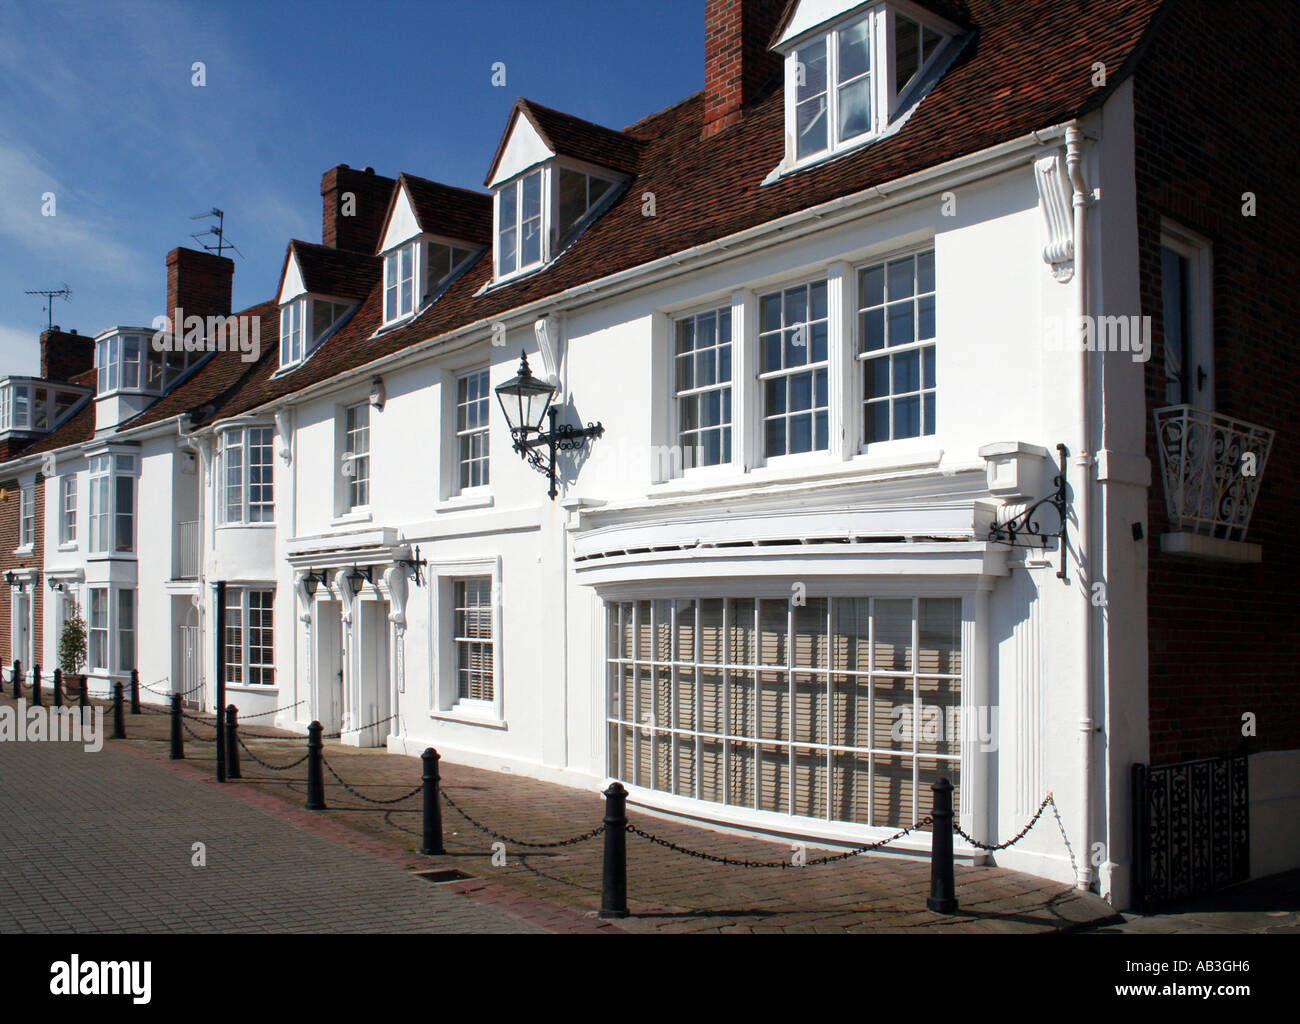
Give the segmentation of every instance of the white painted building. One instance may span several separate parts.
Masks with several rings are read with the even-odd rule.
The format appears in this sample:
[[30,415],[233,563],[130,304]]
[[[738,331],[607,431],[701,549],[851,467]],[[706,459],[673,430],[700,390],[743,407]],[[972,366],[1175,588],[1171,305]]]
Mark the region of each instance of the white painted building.
[[[967,53],[974,33],[934,5],[807,0],[790,4],[710,1],[709,18],[739,11],[735,36],[710,43],[707,91],[619,133],[522,101],[513,111],[481,194],[339,167],[325,176],[325,245],[291,244],[275,302],[255,308],[268,352],[252,365],[227,352],[212,356],[144,412],[123,379],[96,399],[96,436],[57,449],[89,529],[60,542],[60,502],[45,500],[45,577],[80,595],[106,645],[91,679],[120,679],[133,628],[140,679],[214,703],[216,581],[226,583],[226,700],[300,731],[315,719],[347,742],[415,754],[432,745],[449,760],[591,788],[619,778],[639,805],[729,827],[847,842],[881,839],[929,814],[931,783],[945,775],[957,785],[961,827],[984,842],[1013,836],[1052,791],[1063,827],[1049,819],[996,863],[1098,889],[1122,906],[1130,886],[1129,764],[1148,761],[1146,542],[1133,531],[1148,518],[1146,350],[1077,351],[1079,317],[1127,316],[1140,308],[1133,80],[1118,77],[1102,94],[1040,67],[1041,89],[1062,96],[1055,121],[1008,103],[940,151],[927,135],[975,96],[982,58],[1013,92],[1023,83],[996,62],[996,25]],[[522,351],[533,374],[553,384],[559,424],[600,423],[605,433],[557,456],[558,496],[518,452],[494,390],[518,373]],[[1050,503],[1031,514],[1048,539],[991,533],[1057,490],[1058,444],[1065,447],[1065,542]],[[124,522],[123,502],[135,502],[132,549],[89,543],[105,514]],[[724,51],[765,26],[775,57],[726,64]],[[1105,30],[1117,65],[1137,44],[1143,24]],[[46,604],[45,657],[51,665],[62,607]],[[707,161],[725,161],[727,181],[705,183]],[[41,451],[11,465],[34,476]],[[925,833],[894,846],[928,850]]]

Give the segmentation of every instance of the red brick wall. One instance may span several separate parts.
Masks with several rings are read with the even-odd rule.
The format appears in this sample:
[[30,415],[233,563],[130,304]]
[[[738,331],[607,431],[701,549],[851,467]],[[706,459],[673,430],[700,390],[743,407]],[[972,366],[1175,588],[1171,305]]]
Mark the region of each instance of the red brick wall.
[[181,308],[186,316],[225,316],[231,312],[232,284],[234,265],[231,259],[210,253],[184,248],[171,250],[166,259],[167,275],[167,289],[165,315],[170,321],[176,308]]
[[[375,174],[373,169],[356,170],[344,165],[338,165],[323,174],[321,186],[322,206],[322,245],[373,255],[377,250],[395,180]],[[353,193],[355,200],[352,216],[344,216],[343,196],[349,192]]]
[[[43,574],[45,481],[38,475],[35,486],[35,541],[32,555],[24,557],[14,556],[19,543],[19,526],[21,499],[18,480],[14,479],[0,481],[0,487],[6,494],[0,502],[0,575],[11,569],[36,567],[38,575],[32,590],[34,597],[34,648],[40,661],[43,642],[44,579]],[[12,667],[13,655],[12,644],[10,587],[0,579],[0,662],[7,668]],[[24,665],[24,674],[28,672],[32,666]],[[46,674],[54,668],[50,665]]]
[[[1294,13],[1285,5],[1223,4],[1201,0],[1175,0],[1137,73],[1135,84],[1140,270],[1143,313],[1153,316],[1154,352],[1146,368],[1147,413],[1165,404],[1159,218],[1167,217],[1212,241],[1216,404],[1219,412],[1277,430],[1247,540],[1264,546],[1263,564],[1245,565],[1178,560],[1159,552],[1159,536],[1169,528],[1152,421],[1146,423],[1154,486],[1150,491],[1149,674],[1151,756],[1153,764],[1224,753],[1240,746],[1243,713],[1257,716],[1258,737],[1249,741],[1251,751],[1300,748],[1300,606],[1300,543],[1295,532],[1300,491],[1300,371],[1300,302],[1295,277],[1300,262],[1295,201],[1300,191],[1296,145],[1295,56],[1300,46]],[[1244,192],[1256,193],[1258,215],[1246,218],[1242,212]]]
[[40,333],[41,353],[41,374],[42,379],[67,380],[94,367],[94,342],[92,338],[71,332],[64,332],[56,328]]
[[738,120],[743,109],[761,96],[765,88],[779,81],[782,58],[769,50],[768,45],[786,6],[785,0],[706,0],[705,63],[705,136],[713,134]]

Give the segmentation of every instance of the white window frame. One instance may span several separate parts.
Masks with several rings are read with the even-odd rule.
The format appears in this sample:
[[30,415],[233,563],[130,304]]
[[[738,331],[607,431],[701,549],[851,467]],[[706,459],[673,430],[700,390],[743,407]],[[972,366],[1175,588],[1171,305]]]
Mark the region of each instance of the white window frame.
[[[755,293],[753,334],[755,339],[754,359],[756,451],[755,461],[765,465],[791,465],[830,457],[834,449],[835,426],[841,413],[837,406],[837,392],[833,386],[832,369],[836,359],[835,345],[837,340],[833,325],[837,315],[837,305],[828,269],[816,275],[760,289]],[[826,359],[813,361],[811,333],[805,339],[810,359],[804,364],[767,370],[763,366],[763,349],[765,332],[762,320],[762,304],[764,297],[779,296],[782,304],[782,336],[789,327],[785,322],[785,292],[803,289],[810,298],[812,288],[820,283],[826,286]],[[787,380],[804,373],[811,374],[811,402],[808,412],[811,417],[812,447],[806,452],[789,451],[789,424],[791,416],[788,406],[782,417],[787,424],[785,451],[780,454],[769,454],[766,439],[767,409],[766,396],[767,382],[775,380]],[[827,379],[826,389],[827,442],[824,448],[816,446],[816,415],[817,411],[816,380],[818,371],[825,371]],[[808,326],[821,320],[809,317],[801,325]]]
[[[1188,303],[1191,315],[1192,337],[1188,355],[1196,364],[1190,371],[1190,380],[1193,385],[1193,396],[1183,395],[1181,404],[1211,411],[1215,410],[1215,360],[1213,302],[1213,247],[1209,240],[1174,222],[1161,218],[1161,300],[1163,304],[1165,284],[1163,277],[1163,250],[1167,248],[1188,261],[1188,285],[1191,292]],[[1205,371],[1204,382],[1198,382],[1197,367]],[[1167,404],[1167,385],[1162,390],[1161,403]],[[1165,377],[1163,362],[1160,376]]]
[[[947,52],[952,39],[951,32],[913,4],[897,11],[892,4],[882,3],[865,12],[854,11],[790,43],[785,62],[785,134],[788,144],[782,168],[791,170],[820,162],[856,148],[889,131],[903,109],[902,101],[914,98],[918,84],[925,79],[942,54]],[[839,33],[865,22],[869,22],[871,94],[871,117],[868,131],[839,140]],[[800,71],[799,52],[820,43],[826,46],[826,105],[827,147],[802,157],[798,156],[797,108]],[[941,38],[900,93],[896,90],[895,20],[900,15],[939,34]]]
[[[95,453],[89,456],[89,523],[88,554],[104,557],[127,555],[134,557],[137,549],[135,533],[138,520],[138,486],[139,460],[136,454],[108,451]],[[118,542],[120,519],[129,516],[129,544],[123,548]],[[123,482],[128,482],[131,498],[131,509],[125,513],[119,508]],[[100,532],[106,533],[106,542],[101,543]]]
[[[101,676],[125,676],[138,666],[139,638],[140,634],[138,592],[136,587],[113,584],[98,584],[85,587],[85,619],[87,626],[87,672]],[[102,625],[94,626],[95,594],[103,594],[104,612]],[[98,663],[92,655],[95,645],[96,634],[101,634],[102,648],[102,663]],[[130,610],[130,621],[125,623],[123,613],[124,602]],[[60,619],[67,621],[61,612]]]
[[[738,324],[736,312],[729,300],[674,317],[671,321],[668,354],[669,393],[672,409],[670,417],[670,453],[678,459],[683,474],[696,469],[714,470],[734,465],[742,440],[737,427],[737,406],[741,398],[737,384],[737,358],[743,343],[743,324]],[[683,356],[678,350],[680,326],[689,322],[695,330],[701,317],[714,316],[715,341],[712,347],[718,367],[716,375],[721,376],[721,354],[720,329],[724,314],[728,324],[728,341],[730,368],[728,380],[701,386],[694,379],[691,388],[681,389],[679,366]],[[716,462],[704,462],[696,459],[694,453],[695,445],[683,444],[683,398],[699,398],[713,391],[729,395],[730,415],[721,412],[718,426],[703,427],[698,425],[691,432],[698,434],[718,430],[729,436],[729,445],[722,445],[722,457]],[[692,347],[692,355],[702,350]],[[693,372],[698,360],[692,359]]]
[[[442,561],[431,567],[430,604],[430,620],[435,626],[430,632],[429,658],[435,670],[430,718],[447,719],[496,728],[505,728],[503,677],[503,599],[501,561],[499,557]],[[493,653],[492,701],[460,699],[455,626],[455,582],[478,577],[490,578],[492,601],[491,621]]]
[[[338,461],[340,486],[338,510],[344,515],[368,512],[373,500],[371,462],[373,445],[371,435],[373,425],[369,400],[341,407],[338,420],[339,424],[340,456]],[[361,409],[365,409],[366,423],[364,428],[358,427],[349,428],[349,416]],[[353,451],[354,443],[364,430],[365,451]],[[365,502],[355,501],[362,482],[365,488]],[[365,472],[358,473],[358,466]]]
[[[422,297],[418,293],[418,283],[421,279],[420,254],[421,247],[418,240],[412,239],[390,250],[383,254],[384,279],[383,298],[383,323],[387,325],[404,320],[414,315],[420,307]],[[404,256],[409,259],[409,278],[401,273],[401,263]],[[408,305],[404,309],[402,303],[402,284],[408,285]],[[394,295],[393,312],[389,313],[389,294]]]
[[[481,366],[458,374],[454,379],[455,420],[452,435],[453,450],[451,459],[454,464],[452,493],[459,495],[480,493],[489,488],[491,480],[491,399],[490,366]],[[462,427],[461,422],[461,412],[471,404],[480,404],[484,409],[482,422],[473,427]],[[477,377],[482,379],[485,389],[482,395],[471,402],[462,401],[461,388]],[[463,472],[467,464],[482,463],[482,482],[468,484],[463,482]],[[467,442],[472,450],[474,438],[482,437],[484,451],[481,458],[473,456],[467,459],[464,454],[464,447]]]
[[[217,457],[216,518],[218,526],[255,526],[274,525],[274,455],[275,429],[267,424],[252,424],[222,431],[218,439]],[[254,448],[265,450],[265,461],[258,464],[266,467],[270,475],[269,483],[261,485],[269,488],[269,499],[253,501],[251,478]],[[232,485],[230,479],[230,460],[234,451],[239,451],[238,479]],[[253,445],[254,433],[265,436],[265,440]],[[233,494],[235,508],[233,517],[231,495]]]
[[[634,695],[632,714],[615,715],[609,667],[612,663],[672,665],[673,686],[697,684],[696,666],[715,667],[700,657],[702,634],[697,618],[695,657],[691,659],[623,657],[622,640],[616,629],[618,606],[657,601],[696,601],[697,615],[701,600],[740,597],[787,603],[786,664],[771,667],[788,675],[791,687],[786,705],[791,725],[795,714],[794,675],[856,676],[874,681],[892,676],[910,680],[912,696],[910,722],[914,730],[910,749],[879,744],[870,730],[865,743],[843,748],[867,753],[872,763],[880,756],[912,761],[913,781],[919,776],[920,762],[934,760],[957,764],[961,789],[972,796],[961,800],[959,818],[965,829],[973,822],[985,770],[977,738],[964,732],[959,743],[941,755],[920,750],[921,680],[947,679],[960,689],[959,710],[963,722],[968,711],[980,703],[982,690],[976,667],[976,635],[988,625],[977,621],[977,603],[963,584],[934,587],[915,578],[901,577],[865,586],[839,582],[817,587],[815,597],[828,599],[828,620],[834,625],[833,601],[846,598],[871,601],[869,616],[874,630],[876,601],[911,600],[911,634],[912,668],[899,670],[878,667],[874,662],[874,644],[868,645],[873,657],[867,668],[837,669],[828,661],[826,667],[805,669],[794,664],[792,636],[796,610],[789,602],[788,588],[755,578],[722,580],[702,586],[618,586],[605,594],[600,658],[607,668],[602,686],[605,732],[603,769],[660,808],[698,815],[705,806],[713,820],[789,829],[790,813],[761,809],[757,769],[752,785],[754,805],[728,801],[731,782],[722,771],[723,801],[712,801],[702,796],[700,747],[696,747],[695,795],[681,795],[633,782],[612,771],[618,754],[611,741],[613,723],[637,742],[662,734],[716,737],[752,745],[821,750],[822,743],[798,740],[790,729],[783,740],[755,738],[734,733],[723,704],[723,728],[715,733],[701,727],[676,727],[673,718],[676,700],[670,701],[668,722],[655,720],[656,702],[650,701],[652,716],[648,722],[636,719],[640,707]],[[920,637],[920,600],[957,601],[957,648],[961,653],[960,672],[922,672],[916,655]],[[823,800],[826,812],[822,817],[796,816],[803,820],[818,822],[818,833],[830,836],[878,838],[896,830],[890,825],[856,823],[830,817],[830,791],[828,786]],[[754,656],[738,667],[754,674],[753,732],[761,738],[760,678],[763,668],[756,630]],[[729,637],[731,608],[725,601],[722,633],[725,656],[716,663],[719,675],[730,670],[732,656]],[[788,800],[793,800],[793,768],[786,777]],[[674,607],[671,635],[676,643],[678,607]],[[610,657],[610,641],[618,642],[618,656]],[[915,786],[912,797],[919,802],[920,786]],[[639,772],[639,758],[632,759]],[[827,749],[840,746],[831,741]]]
[[[275,603],[276,589],[275,585],[242,585],[226,587],[225,594],[224,635],[221,640],[225,653],[226,688],[258,693],[275,692],[278,688],[275,661]],[[269,644],[258,644],[255,650],[266,653],[267,660],[253,660],[254,647],[250,642],[251,616],[255,603],[260,606],[264,601],[267,605],[256,610],[268,616],[265,623],[256,628],[269,632]],[[270,672],[271,682],[252,682],[254,672],[261,676]],[[238,661],[232,661],[230,654],[232,648],[238,650]],[[232,626],[231,611],[238,614],[238,623]],[[231,632],[237,632],[235,643],[231,642]],[[231,678],[235,672],[239,678]]]
[[[875,453],[894,446],[933,441],[937,433],[936,429],[926,430],[927,422],[937,418],[939,339],[938,311],[939,269],[935,245],[931,243],[890,252],[853,266],[851,276],[852,314],[843,334],[853,366],[852,408],[854,436],[858,439],[858,451]],[[935,309],[935,335],[896,346],[888,345],[888,308],[898,300],[891,301],[886,289],[885,316],[886,345],[880,349],[863,352],[862,320],[864,296],[860,294],[859,285],[861,273],[876,268],[884,268],[887,290],[889,264],[911,259],[914,267],[919,267],[918,258],[929,254],[934,264],[934,290],[927,292],[914,291],[908,299],[916,310],[921,297],[933,296]],[[919,350],[920,389],[916,392],[921,404],[922,432],[916,436],[896,437],[893,424],[892,355]],[[881,359],[890,359],[891,394],[885,401],[890,407],[890,437],[869,442],[866,438],[866,379],[867,365]],[[931,349],[936,386],[926,387],[924,349]],[[925,396],[933,394],[935,413],[928,417],[925,412]],[[914,335],[919,334],[920,319],[918,314],[913,321]],[[905,392],[899,397],[906,397],[914,392]],[[913,283],[919,287],[919,277]]]
[[77,528],[78,477],[76,473],[67,473],[60,478],[59,493],[59,537],[60,545],[75,545],[78,539]]
[[[528,169],[497,187],[493,206],[494,212],[494,253],[496,280],[501,281],[524,275],[547,264],[550,258],[551,203],[550,165],[543,164]],[[539,254],[537,259],[526,264],[521,263],[524,221],[522,195],[525,183],[535,177],[538,179],[539,216],[538,220]],[[513,226],[515,233],[515,264],[507,270],[502,264],[503,248],[500,242],[504,228],[502,224],[504,200],[507,192],[513,192],[515,199]]]
[[308,298],[302,296],[283,304],[280,308],[280,369],[298,365],[306,357],[303,342]]
[[34,548],[35,540],[35,483],[27,483],[21,485],[19,489],[19,551],[30,551]]

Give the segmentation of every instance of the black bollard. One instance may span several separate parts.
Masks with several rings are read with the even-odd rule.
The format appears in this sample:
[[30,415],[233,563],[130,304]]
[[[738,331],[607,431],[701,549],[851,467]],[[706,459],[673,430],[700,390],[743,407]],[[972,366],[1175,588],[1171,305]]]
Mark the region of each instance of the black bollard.
[[422,755],[423,813],[423,841],[420,853],[424,855],[439,855],[444,854],[442,822],[441,817],[439,787],[439,755],[434,748],[426,748]]
[[627,918],[626,838],[627,832],[626,802],[627,792],[620,782],[615,781],[604,791],[606,805],[604,819],[604,857],[602,879],[602,898],[599,918]]
[[322,733],[323,727],[318,721],[314,721],[308,726],[307,761],[307,795],[306,810],[326,810],[323,777],[323,744]]
[[927,908],[935,913],[952,914],[959,908],[955,892],[953,856],[953,786],[946,777],[942,777],[931,786],[933,794],[932,831],[931,893],[927,901]]
[[62,706],[62,674],[60,669],[56,668],[53,673],[52,690],[52,706],[57,708]]
[[227,756],[226,761],[227,774],[229,779],[241,779],[241,774],[238,750],[237,729],[237,707],[232,704],[226,707],[226,728],[225,735]]
[[171,700],[171,743],[170,760],[184,759],[184,748],[181,715],[181,698],[179,694],[173,694]]
[[131,693],[131,715],[137,715],[141,714],[140,701],[140,688],[138,670],[132,668],[130,677]]
[[21,674],[21,661],[14,659],[12,669],[12,679],[15,699],[21,695],[21,685],[22,681]]
[[114,721],[114,739],[126,739],[124,716],[124,685],[119,681],[114,683],[114,705],[113,709]]
[[87,677],[83,674],[79,676],[79,686],[78,703],[80,708],[85,709],[89,708],[88,689]]
[[32,685],[32,702],[34,706],[42,706],[41,683],[41,669],[40,665],[33,666]]

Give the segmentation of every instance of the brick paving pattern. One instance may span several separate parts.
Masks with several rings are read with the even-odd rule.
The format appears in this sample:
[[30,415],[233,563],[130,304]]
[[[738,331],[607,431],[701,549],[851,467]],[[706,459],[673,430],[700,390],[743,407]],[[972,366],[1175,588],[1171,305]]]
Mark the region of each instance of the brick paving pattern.
[[[475,903],[511,909],[520,918],[551,931],[714,932],[1053,932],[1121,920],[1104,901],[1066,885],[999,868],[957,866],[956,881],[961,910],[952,916],[934,914],[924,908],[930,885],[928,856],[868,855],[829,865],[785,870],[730,867],[688,857],[628,836],[629,917],[612,924],[595,919],[600,904],[602,839],[556,850],[529,850],[507,842],[505,866],[493,866],[493,841],[443,803],[445,857],[419,858],[421,818],[419,794],[392,806],[369,805],[344,790],[325,772],[328,812],[305,812],[305,764],[285,773],[270,772],[240,753],[244,779],[221,788],[334,838],[350,834],[370,852],[413,870],[456,869],[472,877],[440,887],[470,896]],[[526,841],[552,841],[584,833],[600,824],[605,804],[599,793],[442,762],[444,791],[471,815],[498,832]],[[357,791],[375,799],[394,799],[419,783],[420,759],[326,742],[326,761]],[[632,808],[628,815],[636,826],[677,843],[718,856],[767,860],[790,858],[790,844],[725,834],[655,817]],[[186,762],[166,762],[168,722],[164,715],[127,716],[127,740],[108,743],[200,779],[214,776],[214,745],[186,735]],[[251,749],[269,764],[289,764],[305,753],[305,737],[240,727]],[[196,722],[186,722],[193,732],[208,738],[214,730]],[[1049,812],[1037,827],[1056,827]],[[809,859],[821,852],[809,846]]]
[[[503,908],[468,898],[413,876],[399,866],[286,821],[277,802],[270,812],[168,771],[116,743],[90,754],[77,743],[0,742],[0,932],[229,933],[529,932],[544,929]],[[207,867],[193,867],[190,850],[194,841],[206,843]]]

